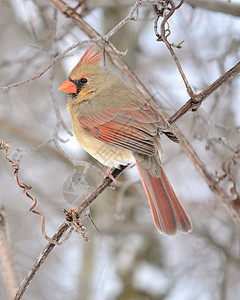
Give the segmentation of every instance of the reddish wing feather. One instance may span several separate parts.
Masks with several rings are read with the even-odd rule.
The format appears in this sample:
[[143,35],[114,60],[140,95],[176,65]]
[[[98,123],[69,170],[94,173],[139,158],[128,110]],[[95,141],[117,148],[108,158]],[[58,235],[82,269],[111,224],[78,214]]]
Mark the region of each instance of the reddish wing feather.
[[108,109],[93,116],[79,118],[80,124],[85,133],[90,134],[96,138],[107,143],[116,145],[125,148],[129,150],[148,155],[153,155],[157,152],[154,141],[154,137],[157,133],[157,124],[152,120],[156,119],[156,112],[153,110],[143,110],[139,107],[136,107],[132,105],[116,108]]

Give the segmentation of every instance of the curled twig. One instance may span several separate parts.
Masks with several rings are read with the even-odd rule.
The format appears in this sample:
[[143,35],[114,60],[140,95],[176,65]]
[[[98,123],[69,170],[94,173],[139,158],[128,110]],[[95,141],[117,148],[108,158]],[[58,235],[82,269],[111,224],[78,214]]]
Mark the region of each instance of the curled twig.
[[236,181],[232,173],[232,167],[237,164],[237,160],[239,160],[240,158],[240,144],[238,145],[237,146],[237,150],[236,154],[232,156],[225,159],[222,163],[222,169],[224,173],[224,177],[226,177],[227,176],[229,181],[232,182],[232,187],[230,188],[230,192],[233,196],[238,197],[239,197],[238,193],[237,192],[236,185]]
[[31,212],[40,216],[41,220],[41,230],[42,234],[46,240],[47,240],[51,243],[58,245],[62,245],[63,244],[67,241],[71,234],[73,230],[73,228],[71,228],[66,236],[62,241],[58,242],[49,237],[46,233],[45,228],[45,218],[44,214],[40,211],[33,209],[36,207],[37,203],[37,199],[29,193],[29,191],[32,187],[24,183],[19,177],[19,165],[12,160],[9,156],[11,153],[11,145],[10,147],[11,140],[9,141],[4,142],[3,140],[0,140],[0,150],[5,150],[6,152],[6,158],[9,163],[14,170],[13,175],[15,180],[19,187],[23,189],[23,191],[24,195],[30,199],[33,203],[29,210]]
[[[178,8],[180,8],[183,3],[183,1],[181,0],[179,4],[176,7],[174,1],[170,0],[169,0],[165,2],[167,5],[161,14],[157,13],[157,18],[156,18],[154,27],[157,38],[157,41],[161,41],[164,42],[171,54],[181,75],[186,87],[187,91],[191,98],[195,100],[198,97],[194,93],[181,66],[181,65],[173,49],[174,45],[175,44],[170,44],[167,39],[171,33],[168,22],[169,19],[174,13]],[[161,15],[163,18],[160,28],[160,34],[156,32],[156,30],[157,26],[156,21],[157,23]],[[182,42],[177,45],[177,49],[178,48],[180,47]],[[164,28],[167,23],[167,29]],[[202,103],[198,101],[199,105]],[[156,9],[153,10],[156,12]]]

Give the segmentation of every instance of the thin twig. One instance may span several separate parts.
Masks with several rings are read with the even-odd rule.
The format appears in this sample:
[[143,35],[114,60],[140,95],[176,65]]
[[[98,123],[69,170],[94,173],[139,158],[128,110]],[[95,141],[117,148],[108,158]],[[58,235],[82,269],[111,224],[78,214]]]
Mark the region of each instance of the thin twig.
[[[54,138],[59,138],[59,130],[61,125],[70,136],[73,136],[73,134],[69,128],[68,128],[61,115],[59,107],[57,104],[55,89],[54,90],[53,85],[55,70],[54,66],[53,64],[51,71],[49,80],[50,84],[50,94],[52,101],[57,120],[53,135]],[[54,12],[54,16],[52,40],[52,49],[54,53],[54,56],[57,56],[56,43],[57,39],[56,37],[57,21],[57,10],[55,7]]]
[[163,15],[163,20],[161,23],[160,32],[162,33],[156,37],[158,37],[158,41],[163,41],[167,47],[171,54],[175,62],[180,74],[181,75],[186,87],[186,89],[189,95],[192,99],[195,99],[195,95],[191,87],[185,74],[172,46],[168,41],[167,38],[170,34],[170,31],[168,27],[167,33],[166,35],[165,26],[166,24],[169,19],[174,13],[183,3],[183,1],[180,1],[179,5],[175,8],[175,4],[172,0],[168,0],[167,2],[170,6],[170,8],[168,7],[164,10]]
[[51,63],[41,70],[36,74],[29,78],[16,83],[10,84],[6,86],[0,87],[0,91],[4,92],[11,88],[20,86],[21,85],[28,83],[34,80],[39,78],[45,73],[54,65],[61,59],[64,58],[67,53],[79,46],[97,41],[97,39],[90,39],[92,40],[88,40],[77,42],[79,43],[74,44],[66,49],[61,53],[54,58]]
[[141,4],[141,0],[137,0],[131,9],[128,15],[122,20],[112,29],[104,36],[104,40],[107,41],[108,41],[110,37],[118,31],[121,27],[125,25],[128,21],[133,20],[133,16],[134,14],[137,10]]

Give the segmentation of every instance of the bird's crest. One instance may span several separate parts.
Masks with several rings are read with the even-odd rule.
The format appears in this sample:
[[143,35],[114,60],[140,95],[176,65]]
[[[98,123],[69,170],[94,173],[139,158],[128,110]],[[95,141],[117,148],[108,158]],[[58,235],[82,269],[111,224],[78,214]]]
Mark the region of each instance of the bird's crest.
[[80,67],[80,66],[85,64],[87,65],[91,64],[96,63],[102,60],[102,50],[101,50],[94,54],[95,50],[95,45],[92,45],[85,53],[80,60],[76,67]]

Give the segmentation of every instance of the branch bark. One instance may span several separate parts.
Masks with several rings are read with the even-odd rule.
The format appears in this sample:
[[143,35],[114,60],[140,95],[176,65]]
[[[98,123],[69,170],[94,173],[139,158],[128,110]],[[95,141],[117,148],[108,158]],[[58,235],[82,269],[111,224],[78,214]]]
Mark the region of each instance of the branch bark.
[[174,123],[187,112],[190,110],[196,111],[196,110],[201,104],[203,100],[204,100],[223,84],[231,80],[235,77],[240,73],[240,62],[237,63],[237,64],[228,71],[221,76],[209,86],[204,90],[196,95],[195,100],[191,99],[185,104],[172,116],[168,120],[170,124]]
[[[40,254],[31,269],[25,277],[22,282],[18,288],[14,298],[12,299],[16,300],[20,300],[30,283],[34,276],[49,254],[52,251],[56,244],[52,243],[48,243],[47,245]],[[64,221],[62,225],[59,228],[57,232],[51,239],[57,242],[58,242],[63,235],[67,230],[69,228],[68,224]]]
[[16,269],[15,262],[12,249],[11,247],[10,238],[8,234],[7,225],[5,215],[5,211],[3,207],[1,205],[0,210],[0,267],[1,275],[4,285],[5,290],[7,297],[9,300],[13,299],[16,290],[18,285],[17,278],[17,274]]

